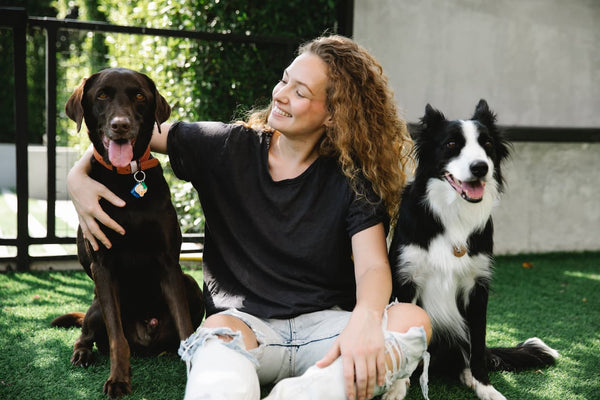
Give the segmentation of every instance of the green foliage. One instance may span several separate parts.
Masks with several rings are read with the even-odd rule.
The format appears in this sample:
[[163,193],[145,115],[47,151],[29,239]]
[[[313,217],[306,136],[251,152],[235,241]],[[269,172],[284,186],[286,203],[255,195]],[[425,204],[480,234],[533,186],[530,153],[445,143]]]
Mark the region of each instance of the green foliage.
[[[27,130],[29,143],[41,143],[45,130],[45,37],[42,31],[29,28],[26,47],[27,67],[28,113],[28,125]],[[0,143],[14,143],[16,138],[14,108],[14,102],[13,35],[11,30],[3,27],[0,31],[0,111],[0,124],[3,128],[0,132]],[[18,7],[25,8],[30,15],[55,17],[57,11],[51,6],[52,0],[25,1],[21,0],[0,0],[0,7]]]
[[[59,30],[57,47],[57,144],[85,149],[89,142],[83,127],[80,133],[75,131],[75,124],[65,116],[64,104],[81,79],[105,67],[121,66],[144,72],[155,81],[158,89],[172,107],[171,120],[211,120],[230,121],[242,118],[247,110],[268,103],[273,87],[293,57],[297,44],[328,32],[336,32],[336,18],[341,0],[289,0],[284,2],[276,0],[258,2],[243,0],[190,0],[184,1],[160,0],[129,2],[116,0],[43,0],[45,15],[89,21],[103,21],[120,25],[220,33],[230,33],[247,36],[289,38],[292,44],[226,42],[123,34]],[[33,142],[40,142],[45,123],[44,88],[44,39],[42,31],[38,30],[32,34],[28,47],[28,77],[30,81],[29,97],[35,99],[36,104],[30,107],[30,130],[37,135]],[[194,189],[169,177],[174,198],[184,232],[201,232],[203,219]],[[1,30],[0,47],[3,61],[10,56],[11,44],[10,31]],[[11,113],[5,113],[5,126],[13,126]],[[41,7],[28,9],[29,15],[40,15]],[[7,94],[12,94],[11,82],[6,82]],[[12,109],[12,103],[6,103],[2,109]]]

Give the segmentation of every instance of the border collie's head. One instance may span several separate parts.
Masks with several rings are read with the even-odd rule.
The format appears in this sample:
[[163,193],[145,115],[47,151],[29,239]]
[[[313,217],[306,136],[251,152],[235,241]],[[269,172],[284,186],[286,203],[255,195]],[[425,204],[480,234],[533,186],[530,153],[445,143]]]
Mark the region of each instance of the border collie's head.
[[494,180],[499,192],[503,190],[503,179],[501,171],[501,163],[509,156],[509,145],[495,124],[496,118],[495,114],[490,110],[486,101],[482,99],[477,105],[473,117],[469,120],[447,120],[442,113],[428,104],[419,129],[415,136],[416,152],[418,163],[415,180],[424,184],[431,179],[438,179],[444,181],[461,197],[468,202],[477,203],[483,199],[486,184]]

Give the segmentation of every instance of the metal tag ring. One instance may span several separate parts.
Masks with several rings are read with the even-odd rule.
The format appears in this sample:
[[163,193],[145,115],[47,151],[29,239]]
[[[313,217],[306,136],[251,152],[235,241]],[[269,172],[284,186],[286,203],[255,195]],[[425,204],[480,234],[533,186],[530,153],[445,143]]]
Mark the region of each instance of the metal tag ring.
[[[146,175],[144,171],[140,170],[140,171],[135,172],[134,176],[133,176],[135,180],[139,183],[140,183],[145,181]],[[142,178],[140,179],[138,179],[138,174],[142,174]]]

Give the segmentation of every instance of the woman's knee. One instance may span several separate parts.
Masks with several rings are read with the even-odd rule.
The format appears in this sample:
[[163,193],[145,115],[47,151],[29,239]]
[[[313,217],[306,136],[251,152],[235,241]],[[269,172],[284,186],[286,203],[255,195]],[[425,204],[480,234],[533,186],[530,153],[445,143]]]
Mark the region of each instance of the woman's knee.
[[411,327],[422,326],[425,331],[427,339],[427,344],[430,341],[432,333],[431,321],[425,310],[418,306],[411,303],[395,303],[387,309],[388,321],[388,330],[394,331],[402,333],[407,332]]
[[[235,332],[237,331],[241,332],[245,347],[248,350],[258,347],[258,342],[256,336],[252,330],[248,325],[238,318],[230,315],[220,314],[213,314],[205,319],[202,325],[203,328],[215,329],[218,328],[228,328]],[[225,342],[229,342],[233,339],[231,336],[223,335],[216,335]]]

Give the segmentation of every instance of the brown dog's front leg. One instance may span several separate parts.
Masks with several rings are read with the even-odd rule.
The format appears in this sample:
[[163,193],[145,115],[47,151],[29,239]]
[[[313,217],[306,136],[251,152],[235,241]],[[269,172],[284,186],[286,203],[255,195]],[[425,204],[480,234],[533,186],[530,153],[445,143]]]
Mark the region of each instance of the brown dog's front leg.
[[186,292],[183,274],[178,264],[169,270],[161,280],[161,287],[171,314],[178,332],[180,340],[184,340],[194,332],[194,328],[192,324]]
[[111,364],[110,375],[103,388],[105,394],[112,398],[117,398],[131,393],[130,349],[124,334],[122,325],[118,286],[108,269],[95,263],[91,265],[94,275],[95,287],[97,297],[100,303],[108,337],[110,360]]

